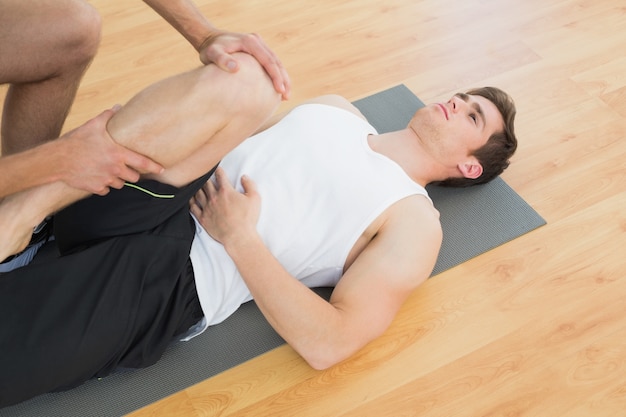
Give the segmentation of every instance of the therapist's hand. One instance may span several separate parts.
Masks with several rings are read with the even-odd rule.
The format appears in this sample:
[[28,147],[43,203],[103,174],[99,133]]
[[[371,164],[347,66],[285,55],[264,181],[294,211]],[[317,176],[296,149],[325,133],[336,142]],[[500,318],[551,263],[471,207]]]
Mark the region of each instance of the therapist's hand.
[[115,113],[115,108],[104,112],[77,128],[67,133],[49,146],[54,145],[56,152],[60,155],[58,163],[61,169],[60,179],[71,187],[83,190],[93,194],[106,195],[112,187],[118,189],[124,186],[124,182],[136,182],[142,174],[152,173],[157,174],[163,171],[162,166],[148,158],[116,143],[106,130],[107,123]]
[[289,97],[291,86],[290,80],[287,72],[279,59],[259,35],[252,33],[217,32],[205,40],[200,48],[200,60],[205,64],[214,63],[224,70],[230,72],[234,72],[238,70],[238,61],[231,55],[236,52],[244,52],[250,54],[260,63],[272,80],[275,90],[282,95],[283,100],[287,100]]

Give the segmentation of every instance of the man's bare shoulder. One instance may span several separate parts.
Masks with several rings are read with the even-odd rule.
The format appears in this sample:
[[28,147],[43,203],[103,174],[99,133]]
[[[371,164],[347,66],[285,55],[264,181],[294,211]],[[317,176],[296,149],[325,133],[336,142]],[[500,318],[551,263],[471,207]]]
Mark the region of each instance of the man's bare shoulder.
[[395,203],[387,210],[385,218],[378,231],[378,237],[387,244],[385,250],[401,270],[415,272],[424,279],[430,274],[436,260],[442,241],[442,231],[439,214],[429,198],[423,195],[412,195]]
[[440,220],[440,213],[435,207],[432,201],[427,195],[415,194],[397,202],[399,207],[406,206],[410,210],[419,210],[423,215],[422,220],[430,223],[438,229],[441,229]]
[[440,212],[435,208],[432,202],[426,195],[418,194],[414,194],[399,200],[388,208],[385,213],[385,224],[390,225],[397,225],[402,228],[417,228],[432,233],[441,232]]
[[439,214],[428,197],[421,195],[412,195],[396,202],[382,213],[368,228],[350,254],[347,266],[368,264],[366,268],[361,268],[361,274],[376,275],[376,271],[385,276],[388,284],[391,276],[395,277],[394,281],[401,287],[411,290],[428,277],[434,266],[442,241],[442,230],[439,218]]

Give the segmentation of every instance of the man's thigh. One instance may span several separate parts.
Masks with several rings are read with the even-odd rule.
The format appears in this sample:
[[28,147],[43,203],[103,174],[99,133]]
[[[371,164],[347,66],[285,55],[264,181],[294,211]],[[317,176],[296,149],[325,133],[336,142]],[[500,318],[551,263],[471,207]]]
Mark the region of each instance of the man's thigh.
[[[152,230],[180,211],[189,212],[189,199],[198,191],[214,172],[215,168],[185,187],[181,188],[151,180],[142,180],[135,184],[129,184],[119,190],[114,189],[106,196],[93,196],[75,203],[54,215],[54,233],[61,253],[65,254],[83,249],[110,237],[142,233]],[[169,227],[167,232],[177,237],[180,233],[186,234],[186,230],[179,231],[175,228]]]

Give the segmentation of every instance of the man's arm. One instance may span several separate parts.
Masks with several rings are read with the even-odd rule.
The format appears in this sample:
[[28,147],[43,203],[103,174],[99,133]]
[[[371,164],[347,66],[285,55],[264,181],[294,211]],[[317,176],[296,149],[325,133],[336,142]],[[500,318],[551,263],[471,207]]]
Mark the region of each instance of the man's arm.
[[161,16],[184,37],[198,52],[201,60],[204,64],[215,63],[224,71],[233,72],[238,70],[240,63],[231,55],[236,52],[244,52],[250,54],[261,64],[272,80],[276,91],[280,93],[285,100],[289,98],[290,88],[290,81],[286,70],[278,58],[266,44],[259,35],[251,33],[241,33],[229,32],[218,29],[209,22],[191,0],[142,0]]
[[158,174],[164,169],[148,158],[117,144],[106,134],[105,125],[114,112],[109,110],[58,139],[20,153],[0,158],[0,198],[33,187],[57,181],[62,181],[72,187],[100,195],[106,194],[110,187],[121,188],[125,181],[134,182],[138,180],[141,174],[151,173]]
[[420,195],[403,199],[386,210],[374,237],[346,270],[328,302],[318,296],[289,274],[271,254],[256,231],[260,198],[251,180],[242,177],[243,194],[236,192],[225,177],[222,169],[216,171],[216,186],[210,180],[194,199],[191,210],[212,237],[221,242],[235,263],[261,311],[275,330],[315,369],[325,369],[348,357],[385,331],[410,293],[430,275],[440,247],[442,235],[437,213],[428,200]]

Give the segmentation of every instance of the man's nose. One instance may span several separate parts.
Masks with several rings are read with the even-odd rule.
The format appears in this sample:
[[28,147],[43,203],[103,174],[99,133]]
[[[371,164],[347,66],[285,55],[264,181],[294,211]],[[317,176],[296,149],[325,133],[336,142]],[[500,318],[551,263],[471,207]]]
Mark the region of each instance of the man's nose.
[[450,106],[453,113],[457,113],[463,109],[464,105],[468,104],[467,103],[457,96],[453,96],[450,101]]
[[455,113],[458,111],[458,107],[457,103],[458,99],[456,96],[454,96],[448,101],[447,106],[451,113]]

